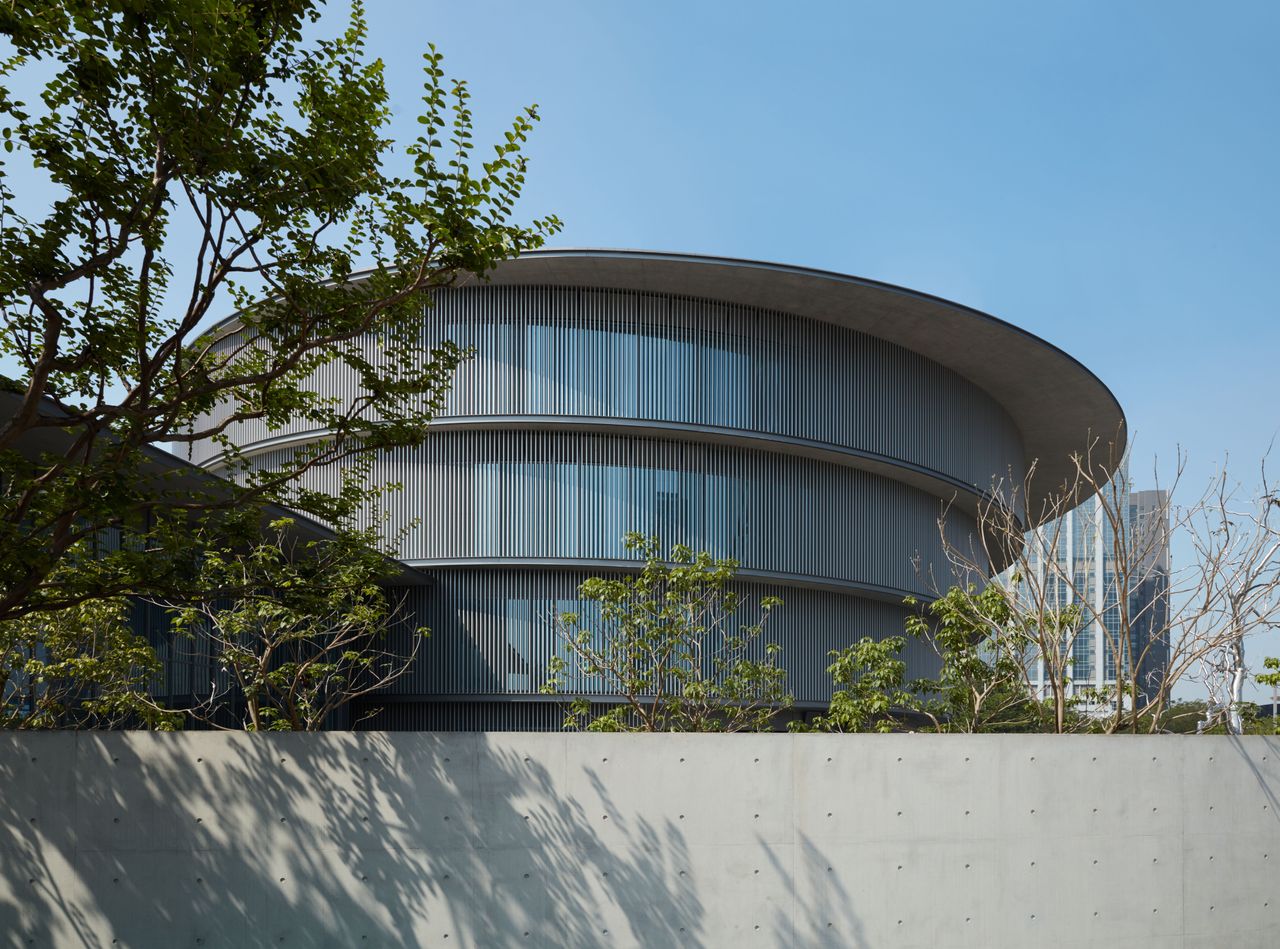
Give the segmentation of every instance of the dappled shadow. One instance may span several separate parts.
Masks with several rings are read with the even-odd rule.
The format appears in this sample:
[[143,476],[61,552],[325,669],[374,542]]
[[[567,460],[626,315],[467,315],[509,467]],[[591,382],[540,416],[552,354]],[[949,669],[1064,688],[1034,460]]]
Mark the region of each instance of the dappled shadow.
[[[1259,790],[1268,803],[1269,819],[1280,824],[1280,798],[1275,789],[1275,774],[1280,772],[1280,736],[1252,736],[1248,739],[1252,745],[1262,744],[1263,750],[1252,755],[1239,736],[1226,736],[1235,752],[1256,782]],[[1258,757],[1276,763],[1271,769],[1272,775],[1268,776],[1259,765]]]
[[781,946],[826,946],[853,949],[871,949],[862,921],[855,911],[855,900],[826,852],[807,834],[797,830],[795,846],[791,854],[795,866],[789,871],[778,861],[776,854],[769,854],[776,873],[791,879],[795,902],[788,913],[780,908],[775,912],[773,924],[774,944]]
[[9,737],[0,754],[0,861],[0,930],[38,946],[194,946],[297,945],[414,947],[424,945],[500,946],[697,945],[702,941],[702,905],[673,869],[686,861],[685,840],[673,823],[586,813],[566,764],[564,735],[351,733],[322,735],[63,733]]

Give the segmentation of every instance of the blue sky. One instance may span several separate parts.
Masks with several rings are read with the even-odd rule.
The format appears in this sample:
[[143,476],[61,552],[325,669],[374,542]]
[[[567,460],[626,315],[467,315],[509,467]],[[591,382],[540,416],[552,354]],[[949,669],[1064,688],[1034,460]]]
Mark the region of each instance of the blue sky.
[[882,279],[955,299],[1019,324],[1064,348],[1094,370],[1117,394],[1135,431],[1135,477],[1183,445],[1198,483],[1228,451],[1241,474],[1252,468],[1280,426],[1271,384],[1280,337],[1275,304],[1280,288],[1280,145],[1274,98],[1280,89],[1280,4],[940,2],[764,4],[725,2],[620,4],[487,2],[464,5],[381,1],[371,4],[372,49],[384,58],[405,134],[415,112],[420,48],[429,40],[441,47],[450,73],[470,80],[482,129],[492,132],[523,103],[537,101],[544,117],[531,148],[528,213],[556,211],[566,223],[559,245],[655,248],[783,261]]
[[[386,60],[401,135],[412,135],[420,50],[428,40],[442,48],[450,74],[470,80],[484,141],[522,104],[537,101],[541,109],[525,206],[529,214],[555,211],[566,224],[555,244],[675,250],[789,262],[890,281],[966,303],[1025,327],[1068,351],[1096,372],[1121,400],[1135,438],[1130,468],[1141,485],[1158,458],[1165,477],[1180,446],[1190,455],[1184,485],[1193,498],[1227,453],[1234,474],[1249,481],[1280,424],[1273,388],[1280,345],[1280,130],[1275,102],[1280,88],[1280,4],[1157,2],[850,2],[447,3],[371,2],[371,48]],[[1280,652],[1280,636],[1252,641],[1251,659]]]

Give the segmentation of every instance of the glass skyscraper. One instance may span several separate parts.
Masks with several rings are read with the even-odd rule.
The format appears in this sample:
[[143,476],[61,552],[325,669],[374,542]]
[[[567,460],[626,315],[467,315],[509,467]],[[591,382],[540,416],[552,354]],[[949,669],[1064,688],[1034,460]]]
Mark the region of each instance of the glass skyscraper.
[[[1040,526],[1028,537],[1032,563],[1050,603],[1059,608],[1078,606],[1081,622],[1063,639],[1068,696],[1085,698],[1085,706],[1115,690],[1118,680],[1127,683],[1136,678],[1140,693],[1149,694],[1159,683],[1168,660],[1168,594],[1170,565],[1167,492],[1160,490],[1133,491],[1126,466],[1122,466],[1103,492],[1088,499],[1060,519]],[[1037,656],[1034,673],[1035,687],[1041,696],[1049,695],[1051,669],[1047,669],[1043,656]],[[1053,566],[1040,562],[1053,556]]]

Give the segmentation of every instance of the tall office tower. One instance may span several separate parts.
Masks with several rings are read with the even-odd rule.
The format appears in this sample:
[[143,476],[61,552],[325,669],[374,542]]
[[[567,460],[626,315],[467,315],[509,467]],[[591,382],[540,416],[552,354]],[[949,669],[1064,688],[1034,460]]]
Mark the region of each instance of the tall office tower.
[[[1141,694],[1151,694],[1162,679],[1169,657],[1168,598],[1170,567],[1167,492],[1160,490],[1131,491],[1126,466],[1122,466],[1105,490],[1082,503],[1058,521],[1036,528],[1042,542],[1031,545],[1034,552],[1054,548],[1057,561],[1044,584],[1062,606],[1078,604],[1082,622],[1064,649],[1070,652],[1068,695],[1077,696],[1088,690],[1114,690],[1118,680],[1136,680]],[[1036,687],[1042,696],[1050,693],[1043,660],[1036,665]],[[1120,606],[1127,599],[1127,611]]]
[[1170,530],[1167,492],[1162,490],[1132,491],[1129,496],[1129,521],[1142,555],[1139,566],[1141,578],[1131,596],[1131,614],[1134,618],[1134,638],[1143,648],[1133,650],[1138,657],[1137,679],[1140,689],[1149,693],[1163,680],[1169,659],[1170,645],[1169,638]]

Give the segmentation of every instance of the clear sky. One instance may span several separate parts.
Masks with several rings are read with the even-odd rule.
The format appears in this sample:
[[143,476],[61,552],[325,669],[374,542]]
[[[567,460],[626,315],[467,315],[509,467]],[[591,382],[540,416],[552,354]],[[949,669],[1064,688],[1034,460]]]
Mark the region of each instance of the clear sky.
[[[1097,373],[1120,399],[1136,439],[1130,466],[1140,487],[1158,456],[1166,469],[1179,446],[1191,454],[1186,485],[1196,490],[1229,452],[1234,473],[1248,480],[1280,424],[1274,392],[1279,330],[1280,158],[1279,3],[1087,0],[760,2],[748,0],[650,0],[644,2],[368,0],[372,51],[386,61],[400,141],[415,136],[422,52],[429,41],[442,48],[449,74],[470,80],[481,143],[494,139],[521,105],[537,101],[543,117],[532,144],[526,214],[557,213],[566,224],[555,245],[647,248],[780,261],[871,277],[954,299],[1018,324],[1065,349]],[[1280,637],[1272,636],[1252,654],[1280,653]],[[347,3],[333,0],[331,29],[339,28]]]
[[[1191,456],[1184,486],[1195,493],[1229,452],[1231,471],[1248,482],[1280,425],[1275,388],[1280,341],[1280,112],[1280,4],[1232,2],[885,2],[774,3],[651,0],[647,3],[517,2],[442,3],[373,1],[371,48],[385,59],[403,134],[411,134],[421,49],[428,40],[442,48],[449,73],[470,80],[481,130],[492,134],[522,103],[538,102],[543,119],[531,147],[528,213],[557,212],[566,223],[557,245],[650,248],[781,261],[877,278],[954,299],[1016,323],[1060,346],[1094,370],[1121,400],[1135,438],[1130,468],[1141,486],[1158,457],[1165,472],[1180,445]],[[1250,645],[1251,658],[1280,651],[1270,635]]]
[[1280,217],[1279,4],[1148,2],[843,2],[453,3],[376,0],[370,6],[373,49],[386,60],[404,133],[415,112],[420,49],[430,40],[443,50],[450,73],[470,80],[482,129],[492,130],[522,103],[538,101],[544,119],[535,133],[526,206],[531,213],[553,210],[566,221],[558,245],[650,248],[773,260],[835,270],[898,283],[976,306],[1037,333],[1083,361],[1117,393],[1135,433],[1135,478],[1182,444],[1202,478],[1227,450],[1242,473],[1256,462],[1280,424],[1272,387],[1280,344]]

